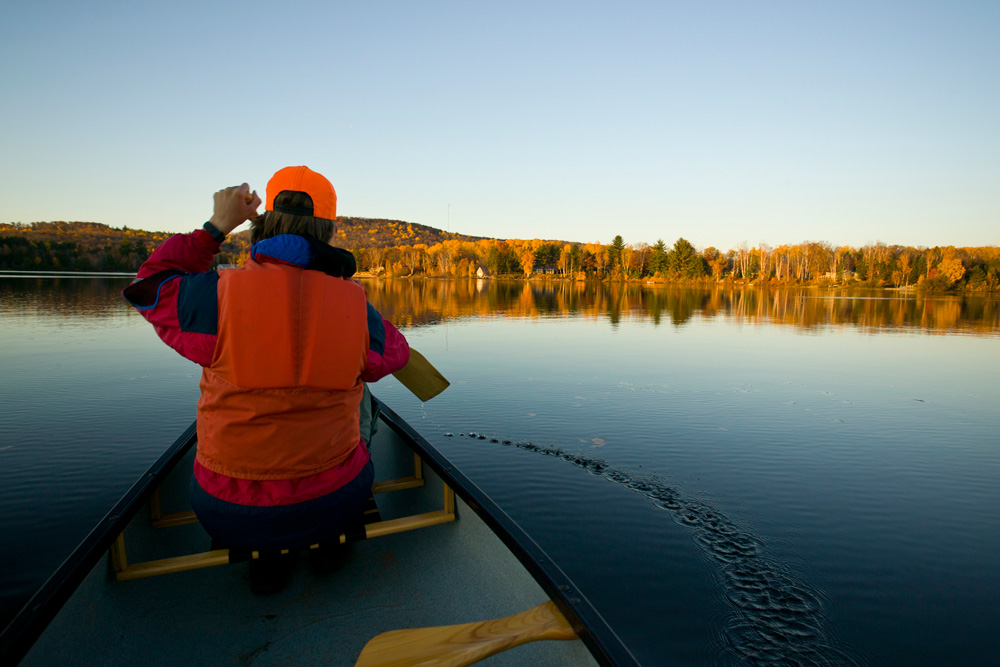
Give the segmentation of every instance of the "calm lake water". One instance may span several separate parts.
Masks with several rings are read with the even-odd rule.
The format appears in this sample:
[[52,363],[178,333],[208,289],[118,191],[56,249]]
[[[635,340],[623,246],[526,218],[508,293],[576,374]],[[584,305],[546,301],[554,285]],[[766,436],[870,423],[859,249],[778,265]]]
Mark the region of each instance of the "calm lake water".
[[[996,630],[1000,596],[1000,312],[996,297],[924,296],[887,292],[707,290],[542,283],[396,280],[366,283],[370,298],[453,383],[447,392],[423,405],[390,377],[372,389],[441,449],[527,529],[575,580],[645,665],[820,664],[897,665],[997,664],[1000,648]],[[170,351],[118,295],[127,278],[0,278],[0,563],[0,613],[9,618],[130,485],[194,418],[199,368]]]

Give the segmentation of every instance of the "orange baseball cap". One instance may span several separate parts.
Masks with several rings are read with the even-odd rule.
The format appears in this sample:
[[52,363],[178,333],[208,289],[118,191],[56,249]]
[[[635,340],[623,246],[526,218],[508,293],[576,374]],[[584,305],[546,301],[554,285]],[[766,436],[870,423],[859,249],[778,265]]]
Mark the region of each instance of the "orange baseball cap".
[[278,211],[299,215],[309,215],[320,218],[332,220],[336,220],[336,209],[337,197],[334,188],[328,179],[305,166],[285,167],[275,173],[267,184],[265,210],[270,211],[275,211],[274,202],[276,196],[285,191],[293,191],[306,193],[313,201],[312,211],[297,208],[293,209],[279,206]]

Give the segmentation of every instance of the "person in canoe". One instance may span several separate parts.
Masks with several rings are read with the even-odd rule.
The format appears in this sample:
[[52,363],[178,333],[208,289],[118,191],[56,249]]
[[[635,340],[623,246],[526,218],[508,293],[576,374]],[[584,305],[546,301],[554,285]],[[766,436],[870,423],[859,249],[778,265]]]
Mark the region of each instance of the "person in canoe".
[[[410,349],[403,335],[368,303],[364,289],[350,278],[357,268],[352,254],[331,245],[335,234],[337,192],[326,178],[304,166],[282,168],[267,183],[265,213],[255,214],[261,201],[246,183],[215,192],[213,217],[200,230],[171,237],[157,248],[122,294],[153,326],[160,338],[184,357],[203,366],[197,412],[197,450],[191,486],[191,505],[217,548],[272,550],[322,544],[360,525],[373,480],[373,468],[367,448],[372,404],[365,385],[406,366]],[[209,270],[225,236],[251,218],[251,256],[240,269]],[[255,593],[273,592],[282,588],[289,562],[251,560],[251,582]],[[340,549],[332,545],[320,550],[328,562],[341,560]]]

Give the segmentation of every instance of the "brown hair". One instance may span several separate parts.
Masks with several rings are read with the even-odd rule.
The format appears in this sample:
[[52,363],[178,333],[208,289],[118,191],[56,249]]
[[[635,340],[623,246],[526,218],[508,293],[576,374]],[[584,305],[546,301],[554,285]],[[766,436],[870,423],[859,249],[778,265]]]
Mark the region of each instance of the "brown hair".
[[[294,191],[281,191],[274,199],[274,211],[266,211],[251,222],[251,243],[254,244],[262,240],[283,234],[292,234],[314,238],[324,243],[329,242],[336,230],[335,221],[312,216],[313,202],[307,193]],[[293,210],[297,213],[287,212]]]

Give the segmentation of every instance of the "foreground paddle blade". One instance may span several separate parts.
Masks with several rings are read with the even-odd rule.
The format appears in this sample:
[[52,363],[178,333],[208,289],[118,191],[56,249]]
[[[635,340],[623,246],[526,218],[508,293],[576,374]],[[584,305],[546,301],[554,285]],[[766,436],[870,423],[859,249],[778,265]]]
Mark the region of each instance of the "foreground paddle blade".
[[447,667],[459,667],[471,664],[490,656],[531,641],[544,640],[570,640],[579,638],[553,602],[549,601],[531,609],[508,617],[480,622],[448,626],[392,631],[380,634],[369,641],[360,654],[356,667],[400,667],[424,665]]
[[406,366],[393,374],[395,378],[422,401],[426,402],[446,389],[450,384],[437,369],[433,367],[425,357],[414,349],[410,347],[410,357]]

